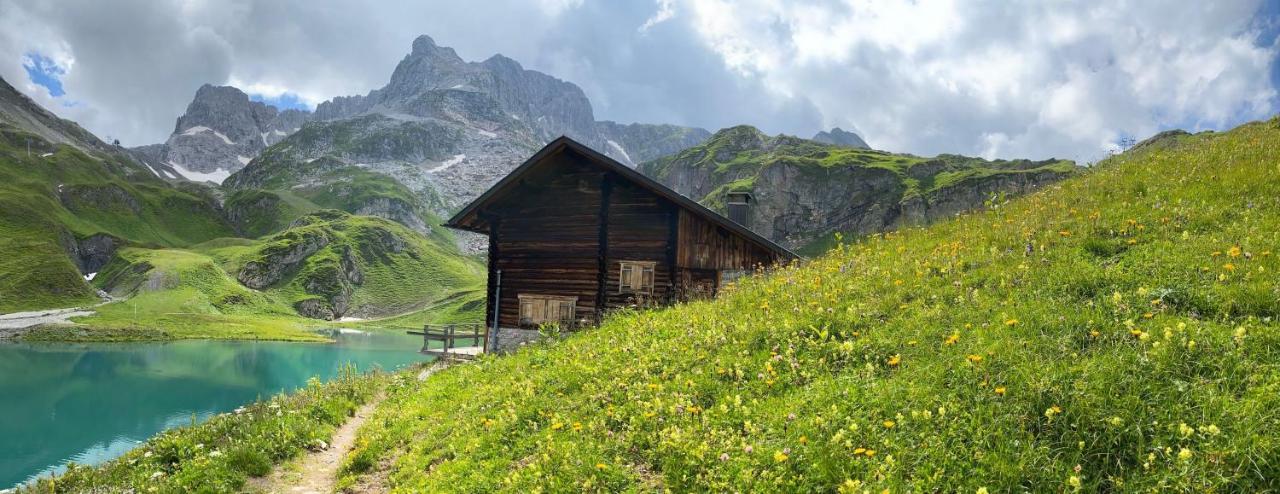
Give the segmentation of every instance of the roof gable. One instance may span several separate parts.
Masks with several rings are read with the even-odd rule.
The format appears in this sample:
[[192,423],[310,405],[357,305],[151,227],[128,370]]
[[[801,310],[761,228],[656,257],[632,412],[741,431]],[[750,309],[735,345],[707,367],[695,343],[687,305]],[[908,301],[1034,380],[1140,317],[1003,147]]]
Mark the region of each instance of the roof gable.
[[571,151],[585,157],[587,161],[667,200],[681,208],[779,255],[783,258],[796,259],[798,255],[741,225],[676,192],[647,176],[566,136],[562,136],[552,141],[448,220],[444,225],[451,228],[480,233],[488,233],[480,226],[488,223],[480,214],[484,207],[503,198],[520,183],[520,179],[550,157],[566,151]]

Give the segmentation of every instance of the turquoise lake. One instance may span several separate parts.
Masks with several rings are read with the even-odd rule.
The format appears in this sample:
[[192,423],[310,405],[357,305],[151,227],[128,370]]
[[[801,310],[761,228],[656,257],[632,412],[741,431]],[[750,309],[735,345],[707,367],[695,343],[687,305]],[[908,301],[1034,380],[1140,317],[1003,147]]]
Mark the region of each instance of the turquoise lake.
[[164,429],[191,424],[263,397],[302,387],[311,376],[329,380],[348,361],[363,371],[374,368],[393,369],[431,358],[418,354],[422,339],[399,331],[358,332],[338,331],[328,334],[337,341],[332,344],[200,340],[150,343],[48,344],[0,343],[0,490],[56,470],[68,461],[93,465],[120,455]]

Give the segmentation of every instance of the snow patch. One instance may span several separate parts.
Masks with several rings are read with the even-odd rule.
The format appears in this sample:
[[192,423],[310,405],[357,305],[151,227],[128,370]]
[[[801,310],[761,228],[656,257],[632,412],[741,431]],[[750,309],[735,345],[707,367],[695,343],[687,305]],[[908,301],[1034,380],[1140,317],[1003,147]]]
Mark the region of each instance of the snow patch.
[[623,157],[625,162],[630,165],[634,165],[634,163],[627,152],[620,144],[613,140],[607,140],[607,144],[618,153]]
[[208,127],[202,126],[194,126],[183,131],[182,135],[191,136],[203,132],[212,132],[228,145],[234,145],[235,143],[225,135]]
[[271,132],[272,134],[280,136],[287,136],[288,134],[280,130],[276,129]]
[[212,182],[220,184],[230,176],[231,172],[220,168],[208,173],[190,170],[174,162],[167,162],[178,173],[184,178],[190,181],[197,182]]
[[98,273],[96,272],[92,272],[94,273],[89,273],[85,275],[84,276],[85,281],[91,281],[95,278]]
[[264,146],[269,146],[268,140],[267,137],[269,134],[269,132],[264,132],[260,134]]
[[243,156],[238,154],[237,159],[241,164],[246,165],[250,163],[251,159],[250,157]]
[[493,132],[480,129],[478,129],[477,132],[484,137],[493,138],[497,136],[497,134]]
[[458,154],[447,160],[443,161],[440,165],[428,170],[427,173],[436,173],[442,171],[462,162],[466,158],[466,154]]
[[45,158],[53,156],[54,153],[45,153],[40,155],[41,158]]

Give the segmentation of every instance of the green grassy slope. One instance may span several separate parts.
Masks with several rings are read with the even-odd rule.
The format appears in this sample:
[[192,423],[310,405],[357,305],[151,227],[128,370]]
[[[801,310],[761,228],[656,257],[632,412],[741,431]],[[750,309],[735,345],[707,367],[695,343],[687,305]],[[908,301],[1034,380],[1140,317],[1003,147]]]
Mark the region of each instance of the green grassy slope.
[[[0,262],[0,312],[80,305],[97,300],[66,253],[66,245],[76,239],[102,233],[138,245],[183,246],[231,234],[231,227],[223,221],[212,198],[194,189],[186,190],[167,185],[147,172],[138,173],[124,157],[103,155],[89,155],[69,145],[53,145],[29,133],[0,122],[0,250],[5,253]],[[27,142],[33,147],[28,155]]]
[[1070,176],[1082,170],[1069,160],[993,160],[945,154],[930,158],[834,145],[785,135],[769,136],[750,126],[737,126],[719,131],[703,143],[669,156],[641,164],[639,170],[716,211],[724,212],[728,192],[754,192],[754,217],[748,226],[807,255],[820,254],[832,245],[832,236],[841,232],[856,236],[885,231],[905,225],[917,225],[965,211],[980,209],[993,202]]
[[[1075,171],[1074,163],[1067,160],[993,160],[946,154],[932,158],[868,149],[844,147],[789,136],[767,137],[752,126],[739,126],[722,130],[704,143],[672,155],[642,164],[641,171],[660,180],[672,172],[672,167],[681,164],[710,169],[713,177],[727,186],[726,191],[751,191],[755,186],[755,179],[762,169],[780,164],[796,165],[816,169],[839,167],[861,167],[888,170],[903,183],[903,198],[930,194],[966,181],[976,181],[1003,174],[1026,174],[1047,171],[1070,173]],[[701,200],[713,200],[722,195],[714,192]]]
[[394,492],[671,491],[812,492],[1211,491],[1252,492],[1280,490],[1280,339],[1277,247],[1280,240],[1280,119],[1110,158],[1089,172],[989,211],[859,241],[809,263],[740,282],[717,300],[650,312],[617,314],[599,328],[501,358],[486,358],[395,389],[368,423],[344,466],[348,479],[383,464]]
[[[322,306],[332,307],[331,298],[338,291],[351,298],[347,315],[395,317],[361,324],[366,328],[418,327],[427,322],[475,321],[481,319],[482,299],[483,269],[479,262],[458,252],[451,244],[423,237],[391,221],[325,210],[304,216],[294,228],[260,239],[219,239],[183,249],[124,248],[99,274],[93,284],[124,300],[100,306],[92,316],[73,319],[77,326],[45,327],[23,336],[30,340],[118,340],[204,338],[325,340],[309,330],[325,322],[301,317],[295,307],[304,300],[317,299]],[[237,277],[248,263],[267,259],[274,252],[288,251],[300,242],[323,237],[328,243],[285,271],[277,282],[258,290],[247,288]],[[361,274],[356,282],[341,276],[343,255],[352,261]]]

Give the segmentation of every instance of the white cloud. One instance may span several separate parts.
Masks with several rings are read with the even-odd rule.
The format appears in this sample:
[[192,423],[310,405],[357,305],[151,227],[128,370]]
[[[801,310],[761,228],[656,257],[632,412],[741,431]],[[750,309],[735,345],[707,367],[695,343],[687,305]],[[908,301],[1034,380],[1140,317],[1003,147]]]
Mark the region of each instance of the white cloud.
[[675,13],[674,4],[674,0],[657,0],[658,7],[658,11],[641,25],[638,30],[643,33],[647,31],[654,26],[669,20],[674,17]]
[[[1166,127],[1221,128],[1273,112],[1277,98],[1268,75],[1277,47],[1256,45],[1253,18],[1261,0],[1194,2],[1088,0],[1066,3],[959,0],[810,0],[657,0],[650,2],[523,0],[412,2],[370,5],[352,0],[173,0],[61,0],[0,0],[0,76],[59,114],[130,145],[163,141],[201,83],[230,84],[269,98],[293,93],[310,106],[330,97],[365,93],[384,84],[416,35],[427,34],[471,61],[502,53],[530,68],[579,84],[595,104],[596,118],[703,126],[713,129],[743,123],[803,136],[834,126],[855,130],[876,147],[919,154],[949,152],[998,157],[1098,157],[1121,136],[1144,137]],[[63,98],[55,98],[27,80],[21,58],[28,52],[41,53],[66,69]]]
[[719,55],[724,65],[747,78],[757,79],[780,97],[806,96],[821,110],[826,124],[856,127],[880,147],[920,153],[956,152],[997,156],[1068,157],[1087,160],[1102,154],[1122,135],[1148,136],[1161,128],[1188,123],[1219,128],[1246,119],[1265,117],[1274,107],[1277,96],[1268,76],[1277,48],[1257,45],[1252,17],[1259,7],[1258,0],[1182,3],[1152,1],[1051,3],[1023,2],[849,0],[803,5],[777,0],[682,0],[702,43]]

